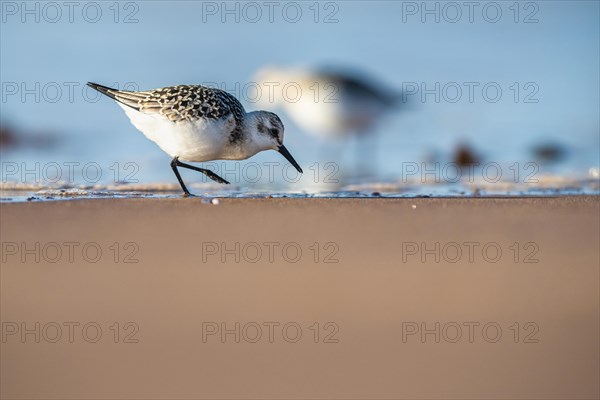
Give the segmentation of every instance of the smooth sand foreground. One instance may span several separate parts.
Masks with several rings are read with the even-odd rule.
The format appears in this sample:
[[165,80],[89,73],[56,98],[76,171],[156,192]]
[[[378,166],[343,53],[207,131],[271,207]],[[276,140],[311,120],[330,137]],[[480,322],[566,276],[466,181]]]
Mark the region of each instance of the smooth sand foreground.
[[2,399],[212,398],[477,399],[595,399],[599,398],[599,290],[600,196],[550,198],[400,199],[221,199],[218,205],[202,203],[200,199],[103,199],[0,205],[2,256],[1,273],[1,395]]

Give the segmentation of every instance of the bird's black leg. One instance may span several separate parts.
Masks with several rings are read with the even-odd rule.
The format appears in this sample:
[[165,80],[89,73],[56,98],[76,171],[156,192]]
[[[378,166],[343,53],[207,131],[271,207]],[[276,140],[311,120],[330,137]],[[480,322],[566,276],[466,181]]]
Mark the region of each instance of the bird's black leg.
[[210,170],[197,167],[187,164],[180,162],[177,157],[172,161],[174,161],[176,166],[180,166],[181,167],[186,168],[200,172],[207,176],[209,178],[219,183],[225,184],[229,184],[229,182],[219,176]]
[[190,196],[190,193],[186,187],[178,171],[177,166],[179,162],[178,157],[174,157],[172,161],[171,162],[171,166],[180,184],[180,185],[184,192],[184,196]]

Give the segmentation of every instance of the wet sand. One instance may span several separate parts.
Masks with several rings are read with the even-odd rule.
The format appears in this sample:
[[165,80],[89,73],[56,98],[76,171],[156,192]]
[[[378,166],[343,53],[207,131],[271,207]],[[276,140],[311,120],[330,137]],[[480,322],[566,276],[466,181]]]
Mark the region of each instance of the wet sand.
[[0,395],[4,399],[64,398],[211,399],[275,398],[412,399],[595,399],[599,397],[600,196],[550,198],[394,199],[222,199],[215,205],[196,199],[108,199],[0,204],[2,259],[0,282],[2,327]]

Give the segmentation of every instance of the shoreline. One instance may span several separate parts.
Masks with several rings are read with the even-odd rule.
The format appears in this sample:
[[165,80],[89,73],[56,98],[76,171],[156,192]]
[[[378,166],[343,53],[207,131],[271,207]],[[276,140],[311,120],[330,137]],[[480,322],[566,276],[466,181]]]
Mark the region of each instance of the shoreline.
[[61,190],[32,192],[21,190],[17,191],[0,191],[0,204],[11,204],[28,202],[37,203],[55,202],[75,200],[125,200],[132,199],[159,200],[180,199],[208,201],[215,199],[231,199],[235,200],[264,199],[290,199],[303,200],[326,199],[369,199],[373,200],[412,199],[452,199],[456,200],[467,199],[524,199],[547,198],[592,197],[599,197],[600,193],[575,191],[571,192],[565,191],[559,192],[552,190],[527,193],[483,193],[477,191],[471,194],[458,193],[452,194],[389,193],[373,192],[359,192],[355,191],[330,193],[290,193],[282,192],[278,193],[260,192],[227,192],[219,191],[199,193],[192,193],[192,196],[186,197],[176,191],[136,191],[132,192],[116,191],[78,190],[77,191]]
[[[406,180],[390,179],[370,181],[335,181],[338,183],[310,182],[299,182],[298,184],[264,183],[235,182],[231,185],[222,185],[210,182],[190,182],[189,187],[190,191],[200,197],[247,198],[282,197],[311,198],[315,197],[344,198],[380,197],[397,198],[438,197],[466,198],[473,197],[507,197],[593,195],[600,195],[600,181],[590,173],[587,177],[542,176],[533,183],[505,181],[492,182],[482,181],[462,181],[458,182]],[[181,189],[176,182],[140,183],[127,183],[123,182],[79,185],[63,183],[45,184],[34,184],[2,181],[0,185],[0,202],[76,198],[168,197],[181,194]]]

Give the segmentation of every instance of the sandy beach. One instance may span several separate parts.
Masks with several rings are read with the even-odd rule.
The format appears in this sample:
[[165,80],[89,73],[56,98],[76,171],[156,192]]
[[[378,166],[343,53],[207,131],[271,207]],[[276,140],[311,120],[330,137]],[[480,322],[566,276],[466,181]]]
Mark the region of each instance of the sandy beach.
[[104,199],[0,204],[2,248],[1,281],[2,349],[0,390],[2,399],[167,399],[323,398],[350,399],[595,399],[599,398],[599,334],[600,196],[531,198],[311,199],[220,199],[216,205],[199,199]]

